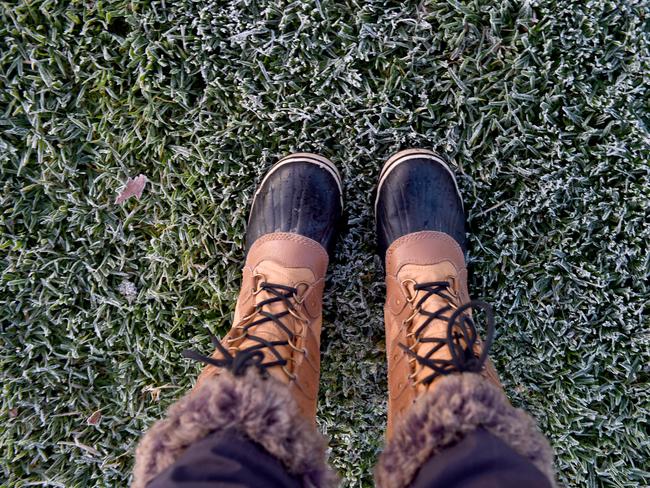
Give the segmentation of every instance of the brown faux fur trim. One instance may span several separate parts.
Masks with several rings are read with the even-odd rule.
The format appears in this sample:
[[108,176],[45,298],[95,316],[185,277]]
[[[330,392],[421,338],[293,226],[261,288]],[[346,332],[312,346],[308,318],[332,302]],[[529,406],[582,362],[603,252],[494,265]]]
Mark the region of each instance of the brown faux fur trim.
[[132,488],[143,488],[160,473],[175,462],[188,446],[213,432],[235,428],[260,445],[280,461],[292,475],[302,478],[304,486],[323,487],[336,486],[338,478],[326,463],[326,441],[313,424],[298,414],[297,407],[287,387],[273,378],[263,379],[252,367],[245,376],[235,377],[230,372],[223,372],[217,377],[206,379],[200,387],[187,394],[169,408],[167,417],[155,423],[143,437],[137,448]]
[[465,373],[447,376],[439,380],[434,392],[423,397],[416,403],[395,432],[381,456],[375,471],[377,486],[381,488],[402,488],[410,484],[423,464],[433,455],[459,442],[468,433],[482,427],[501,439],[521,455],[528,459],[553,482],[553,453],[547,440],[538,429],[533,419],[522,410],[512,407],[502,391],[478,374]]

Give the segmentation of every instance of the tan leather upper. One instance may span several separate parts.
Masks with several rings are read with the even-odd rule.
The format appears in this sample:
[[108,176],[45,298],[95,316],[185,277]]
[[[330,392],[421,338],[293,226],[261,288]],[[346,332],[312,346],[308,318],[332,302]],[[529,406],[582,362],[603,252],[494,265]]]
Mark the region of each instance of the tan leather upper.
[[[249,337],[254,336],[270,341],[289,341],[287,333],[274,321],[268,321],[252,327],[246,332],[243,327],[265,317],[263,313],[279,314],[288,310],[287,304],[281,301],[261,306],[260,302],[273,297],[272,293],[260,289],[260,285],[265,282],[296,288],[298,292],[289,300],[293,306],[290,313],[278,319],[296,336],[290,345],[274,347],[280,356],[288,361],[287,366],[274,366],[267,370],[272,376],[287,384],[295,399],[301,412],[308,418],[315,418],[320,368],[320,335],[322,323],[322,296],[328,260],[327,252],[318,242],[300,235],[291,233],[275,233],[262,236],[253,245],[249,251],[243,271],[241,291],[236,306],[232,328],[221,342],[233,354],[242,349],[258,344]],[[220,369],[213,366],[207,366],[200,375],[197,385],[207,377],[219,373]],[[265,363],[277,360],[269,348],[264,348]],[[220,359],[222,354],[216,350],[212,357]]]
[[[469,301],[467,286],[467,271],[462,250],[453,237],[441,232],[423,231],[406,235],[395,241],[389,248],[386,255],[386,282],[387,292],[384,312],[385,318],[389,392],[387,437],[391,436],[396,425],[420,395],[433,389],[436,381],[427,385],[420,381],[433,371],[420,365],[399,346],[404,343],[420,356],[432,350],[435,344],[418,342],[413,333],[428,318],[417,312],[416,305],[426,292],[414,289],[415,284],[446,280],[451,285],[447,291],[451,301],[436,295],[431,295],[421,307],[431,313],[448,305],[459,306]],[[443,338],[447,336],[448,325],[446,320],[435,319],[421,332],[421,337],[432,337]],[[448,359],[452,356],[446,346],[441,348],[430,357],[438,359]],[[498,378],[492,366],[487,364],[485,374],[498,384]],[[451,311],[444,314],[450,317]]]

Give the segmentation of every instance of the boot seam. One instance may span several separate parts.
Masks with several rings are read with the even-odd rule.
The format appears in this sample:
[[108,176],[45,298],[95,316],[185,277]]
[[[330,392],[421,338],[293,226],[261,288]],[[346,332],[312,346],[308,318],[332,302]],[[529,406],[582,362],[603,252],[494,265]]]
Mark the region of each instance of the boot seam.
[[321,244],[310,238],[300,234],[285,232],[273,232],[275,233],[264,234],[254,241],[250,248],[249,253],[260,243],[276,240],[286,240],[293,241],[310,246],[323,253],[327,256],[327,252]]
[[409,243],[428,239],[435,241],[442,241],[446,243],[451,242],[454,248],[464,260],[464,255],[462,249],[453,237],[446,233],[438,231],[418,231],[401,236],[390,245],[386,253],[385,264],[387,271],[389,268],[389,260],[395,253],[400,246]]

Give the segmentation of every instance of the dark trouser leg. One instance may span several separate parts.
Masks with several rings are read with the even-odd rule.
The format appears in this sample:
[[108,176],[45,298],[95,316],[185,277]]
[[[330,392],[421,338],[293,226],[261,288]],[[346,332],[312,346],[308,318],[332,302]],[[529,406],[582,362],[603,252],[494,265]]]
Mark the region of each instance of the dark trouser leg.
[[433,456],[422,466],[410,488],[550,488],[551,486],[547,477],[528,460],[516,452],[504,442],[480,427],[457,444]]
[[152,425],[142,438],[136,450],[136,460],[131,488],[190,487],[204,488],[283,487],[310,486],[321,488],[336,486],[338,478],[326,462],[326,442],[314,423],[302,416],[288,387],[272,377],[265,378],[251,367],[244,375],[236,376],[225,370],[216,377],[208,377],[201,384],[170,407],[165,417]]
[[193,444],[169,467],[148,484],[147,488],[255,488],[264,486],[270,488],[298,488],[303,485],[295,478],[289,475],[280,462],[258,445],[231,429],[226,431],[216,432]]
[[375,471],[378,488],[417,488],[432,487],[451,488],[500,487],[547,488],[554,487],[553,452],[547,440],[539,430],[533,418],[523,411],[512,406],[501,389],[480,375],[473,373],[463,373],[443,377],[437,381],[435,391],[422,395],[401,420],[387,444]]

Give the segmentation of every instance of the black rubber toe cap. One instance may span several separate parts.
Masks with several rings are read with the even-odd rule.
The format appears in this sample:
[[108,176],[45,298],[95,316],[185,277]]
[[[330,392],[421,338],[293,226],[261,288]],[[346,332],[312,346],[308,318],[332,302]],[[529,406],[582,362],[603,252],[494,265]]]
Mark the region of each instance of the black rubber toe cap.
[[383,259],[389,246],[397,239],[407,234],[428,230],[447,233],[458,242],[465,254],[467,250],[466,225],[462,202],[453,176],[443,164],[431,158],[421,157],[411,157],[392,166],[380,180],[376,204],[376,217],[378,248],[379,255]]
[[318,242],[331,253],[342,213],[342,205],[340,185],[335,170],[327,169],[325,165],[306,160],[294,160],[288,163],[281,161],[269,171],[256,193],[250,215],[247,232],[247,250],[262,235],[277,232],[290,232],[305,236]]

